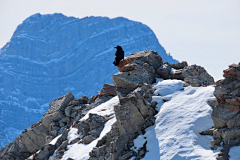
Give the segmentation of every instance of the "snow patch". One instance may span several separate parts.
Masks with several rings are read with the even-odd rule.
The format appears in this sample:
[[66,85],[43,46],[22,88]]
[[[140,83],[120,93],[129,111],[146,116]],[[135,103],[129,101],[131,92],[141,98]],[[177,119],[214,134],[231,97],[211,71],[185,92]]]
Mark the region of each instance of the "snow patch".
[[[148,151],[143,159],[145,160],[156,159],[172,160],[199,159],[210,160],[214,159],[217,155],[218,150],[214,151],[210,149],[210,142],[213,138],[210,136],[202,136],[198,133],[212,127],[213,123],[210,115],[212,111],[211,107],[207,105],[207,101],[213,97],[214,87],[211,86],[207,87],[187,87],[182,91],[184,82],[176,80],[165,80],[159,83],[154,87],[158,90],[154,91],[156,95],[160,94],[161,96],[153,96],[153,101],[161,102],[157,105],[159,112],[156,116],[156,121],[155,125],[148,128],[147,127],[145,135],[147,138],[147,149]],[[162,104],[161,100],[167,97],[171,99],[171,100]]]
[[134,139],[133,143],[134,141],[134,147],[133,145],[132,149],[137,152],[142,146],[143,148],[143,146],[146,141],[146,137],[144,135],[140,135],[135,139]]
[[61,134],[59,135],[52,140],[49,144],[55,145],[57,141],[61,136],[63,134]]
[[185,84],[183,81],[179,80],[166,80],[158,82],[156,86],[154,88],[157,90],[154,93],[154,95],[159,95],[163,96],[166,95],[171,94],[182,89],[183,89],[183,85]]
[[68,134],[67,138],[69,142],[67,143],[71,143],[71,141],[75,139],[80,137],[81,134],[78,134],[78,129],[76,128],[71,128]]
[[80,121],[84,121],[84,120],[88,119],[90,113],[93,114],[97,114],[103,116],[110,115],[114,115],[114,110],[113,106],[119,103],[119,100],[118,96],[116,96],[112,98],[106,102],[101,104],[101,105],[98,106],[88,112],[84,117],[80,119]]

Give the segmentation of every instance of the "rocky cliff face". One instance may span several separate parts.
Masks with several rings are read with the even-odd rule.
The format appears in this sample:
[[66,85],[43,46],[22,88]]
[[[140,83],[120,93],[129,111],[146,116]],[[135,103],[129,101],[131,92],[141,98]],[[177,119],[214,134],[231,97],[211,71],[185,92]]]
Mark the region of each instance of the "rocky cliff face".
[[211,145],[213,149],[217,149],[219,146],[223,146],[223,148],[216,159],[221,160],[228,160],[229,156],[228,154],[229,150],[232,146],[235,146],[240,144],[240,115],[239,113],[240,109],[240,63],[238,64],[234,64],[230,65],[228,69],[224,70],[224,79],[220,80],[216,82],[215,92],[214,94],[216,98],[209,101],[209,105],[213,108],[212,117],[214,123],[214,127],[208,131],[213,135],[214,140],[211,141]]
[[67,93],[72,92],[75,97],[95,95],[97,91],[101,88],[103,83],[112,83],[111,76],[118,71],[113,64],[115,50],[113,47],[117,45],[121,45],[125,51],[126,56],[137,51],[149,49],[157,51],[162,58],[164,62],[177,63],[164,49],[159,43],[152,30],[142,23],[132,21],[122,17],[111,19],[104,17],[88,17],[80,19],[72,17],[67,17],[61,14],[43,15],[39,14],[35,14],[24,21],[18,26],[11,39],[0,51],[0,92],[0,130],[0,146],[5,145],[11,141],[25,128],[41,119],[42,115],[48,109],[48,105],[51,100]]
[[[118,66],[121,72],[113,74],[113,80],[115,85],[111,85],[105,84],[103,88],[99,91],[97,96],[89,97],[91,98],[83,97],[77,99],[70,93],[56,99],[49,104],[49,110],[43,115],[42,119],[25,130],[11,143],[1,149],[0,154],[1,158],[10,159],[20,159],[53,160],[66,159],[71,160],[75,153],[78,160],[82,156],[88,157],[91,160],[125,160],[134,157],[137,159],[143,158],[147,152],[145,142],[141,148],[133,149],[134,145],[133,140],[137,137],[145,132],[145,129],[154,124],[156,119],[154,116],[159,112],[156,108],[157,102],[152,100],[155,89],[152,85],[155,81],[157,77],[163,78],[162,72],[167,77],[174,77],[177,71],[179,79],[185,80],[186,85],[191,85],[206,86],[215,83],[211,77],[202,67],[194,65],[188,66],[186,62],[177,63],[173,65],[167,63],[163,63],[162,58],[157,52],[146,50],[132,54],[121,61],[122,67]],[[174,88],[173,90],[183,90],[183,82],[179,82],[180,86]],[[83,155],[77,155],[77,150],[84,150]],[[195,70],[193,74],[192,68],[199,68],[200,72]],[[198,79],[193,81],[189,81],[193,76]],[[185,72],[189,72],[189,74],[182,74]],[[108,101],[107,106],[104,102]],[[161,100],[166,102],[169,100]]]

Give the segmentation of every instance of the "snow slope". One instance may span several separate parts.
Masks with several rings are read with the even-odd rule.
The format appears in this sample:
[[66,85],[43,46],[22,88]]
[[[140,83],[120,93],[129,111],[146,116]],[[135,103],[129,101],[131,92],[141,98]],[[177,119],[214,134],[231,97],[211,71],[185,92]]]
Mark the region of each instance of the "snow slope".
[[[159,82],[155,84],[156,91],[155,92],[152,101],[156,101],[159,112],[156,116],[156,124],[146,129],[145,135],[139,135],[134,141],[134,147],[131,148],[137,151],[138,148],[142,147],[146,140],[147,144],[146,146],[148,151],[143,159],[144,160],[156,160],[160,159],[169,160],[185,160],[190,159],[211,160],[215,159],[220,149],[216,150],[211,150],[210,147],[211,136],[203,136],[198,133],[213,127],[213,123],[210,115],[212,110],[210,106],[207,105],[207,101],[213,97],[214,88],[213,86],[205,87],[184,87],[184,82],[179,80],[158,80]],[[64,154],[63,160],[67,159],[69,157],[80,160],[88,159],[89,153],[98,141],[96,140],[87,145],[79,144],[74,144],[70,146],[68,151]],[[113,106],[118,103],[117,97],[115,97],[90,111],[93,113],[99,113],[103,108],[106,109],[101,115],[110,114],[114,114],[113,110]],[[108,132],[115,121],[115,118],[106,123],[103,131],[99,139]],[[86,119],[88,115],[82,118]],[[69,134],[75,134],[73,132]],[[232,148],[230,152],[231,154]]]
[[[210,116],[211,112],[211,107],[207,105],[207,100],[211,99],[213,96],[214,87],[211,86],[207,87],[183,87],[184,82],[177,80],[166,80],[157,83],[155,89],[156,87],[155,95],[161,95],[159,96],[153,96],[153,101],[158,101],[158,106],[159,112],[156,116],[156,121],[155,125],[148,128],[147,127],[145,135],[147,142],[147,148],[148,152],[143,159],[146,160],[154,159],[175,160],[196,159],[213,160],[217,155],[218,151],[214,151],[210,149],[210,142],[213,138],[210,136],[202,136],[198,133],[212,127],[213,123]],[[163,100],[170,100],[164,103]]]

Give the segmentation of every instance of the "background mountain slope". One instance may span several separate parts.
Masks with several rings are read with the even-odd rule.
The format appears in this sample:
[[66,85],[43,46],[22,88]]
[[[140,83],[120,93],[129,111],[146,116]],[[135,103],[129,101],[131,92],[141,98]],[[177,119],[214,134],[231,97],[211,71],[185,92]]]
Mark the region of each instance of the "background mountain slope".
[[100,89],[104,83],[112,83],[111,74],[118,72],[116,67],[112,63],[114,59],[115,50],[113,47],[117,45],[121,45],[125,51],[126,56],[138,51],[145,50],[155,50],[162,57],[164,62],[176,63],[177,61],[172,58],[159,43],[156,37],[151,29],[142,23],[136,22],[120,17],[112,19],[105,17],[88,17],[80,19],[72,17],[67,17],[61,14],[44,15],[36,14],[28,18],[18,26],[11,39],[0,51],[0,118],[0,134],[1,146],[5,145],[11,141],[25,128],[36,122],[41,118],[43,113],[48,109],[48,105],[51,100],[65,94],[70,91],[78,98],[83,95],[89,96],[96,95],[96,91]]

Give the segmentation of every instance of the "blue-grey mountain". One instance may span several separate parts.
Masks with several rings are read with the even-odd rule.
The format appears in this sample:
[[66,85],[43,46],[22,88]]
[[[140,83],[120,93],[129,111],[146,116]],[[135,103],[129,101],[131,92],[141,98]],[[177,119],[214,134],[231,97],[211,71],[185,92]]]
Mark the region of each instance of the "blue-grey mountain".
[[115,49],[113,47],[121,45],[125,52],[125,56],[129,56],[132,53],[144,50],[155,50],[162,57],[164,62],[176,63],[177,61],[172,58],[159,43],[155,35],[151,29],[142,23],[133,21],[120,17],[112,19],[105,17],[88,17],[80,19],[72,17],[68,17],[61,14],[44,15],[36,14],[28,18],[19,25],[10,40],[0,51],[0,130],[1,128],[0,137],[1,146],[5,145],[10,142],[25,128],[38,121],[46,111],[50,102],[57,97],[64,95],[68,92],[72,92],[77,99],[83,95],[89,96],[96,95],[96,91],[100,90],[104,83],[112,83],[112,74],[118,72],[116,67],[113,65]]

